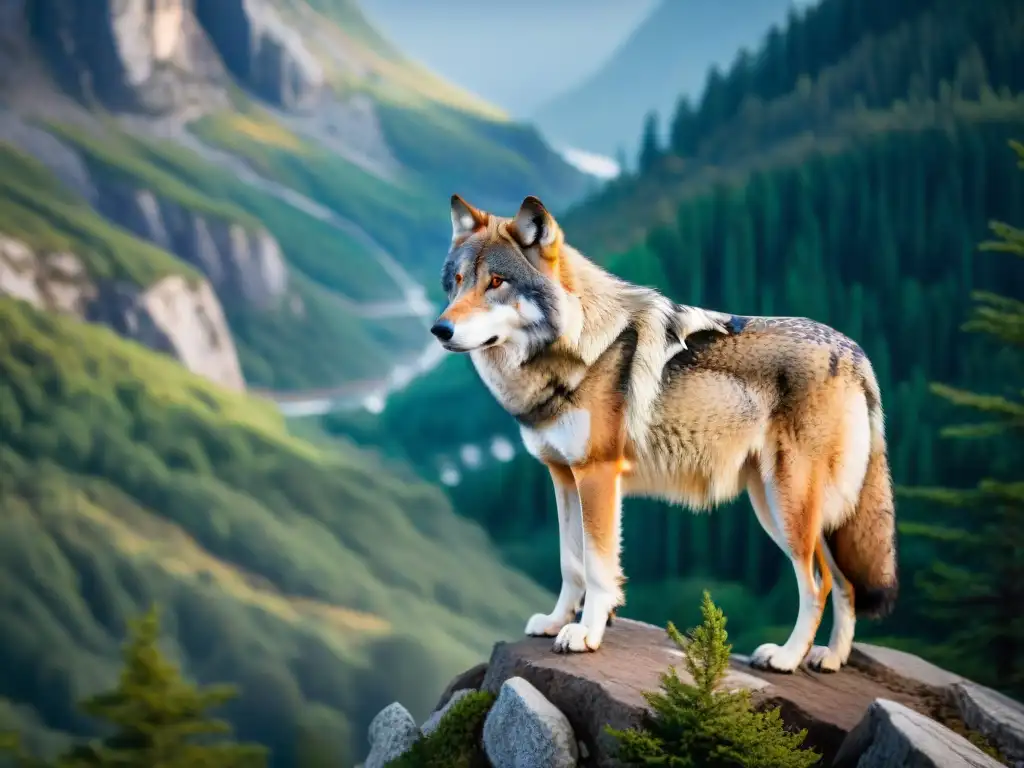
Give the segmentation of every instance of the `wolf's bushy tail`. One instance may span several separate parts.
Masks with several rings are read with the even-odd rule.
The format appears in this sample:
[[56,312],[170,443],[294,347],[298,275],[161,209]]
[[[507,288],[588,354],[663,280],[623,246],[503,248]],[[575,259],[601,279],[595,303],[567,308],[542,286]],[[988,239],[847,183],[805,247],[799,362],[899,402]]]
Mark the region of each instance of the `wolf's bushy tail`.
[[865,357],[858,366],[868,408],[871,441],[868,465],[855,511],[846,523],[828,535],[828,545],[838,566],[853,586],[854,608],[858,616],[881,618],[892,612],[898,593],[898,572],[894,496],[885,440],[884,419],[879,388],[870,364]]

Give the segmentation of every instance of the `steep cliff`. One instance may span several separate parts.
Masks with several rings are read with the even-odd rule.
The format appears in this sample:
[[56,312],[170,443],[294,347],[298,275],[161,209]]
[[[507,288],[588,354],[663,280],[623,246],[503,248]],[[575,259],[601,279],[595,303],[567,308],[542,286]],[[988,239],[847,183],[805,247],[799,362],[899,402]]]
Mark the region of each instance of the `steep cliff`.
[[26,10],[32,35],[61,85],[77,97],[87,102],[95,101],[111,109],[162,113],[197,104],[207,107],[226,103],[225,87],[227,79],[221,62],[195,19],[190,0],[156,0],[149,2],[134,0],[98,0],[88,3],[69,2],[65,0],[28,0]]
[[196,14],[232,74],[253,91],[268,101],[288,109],[305,108],[313,105],[324,81],[324,74],[321,66],[306,47],[298,33],[283,22],[273,6],[265,0],[222,0],[215,3],[207,1],[197,3]]
[[180,275],[169,275],[144,288],[126,281],[98,280],[91,277],[81,259],[75,253],[64,251],[50,252],[34,249],[21,240],[0,233],[0,294],[22,299],[37,307],[109,326],[121,335],[176,358],[190,370],[230,389],[241,390],[245,387],[234,344],[219,302],[208,281],[191,281]]
[[100,212],[138,236],[174,254],[206,275],[222,299],[258,309],[271,309],[287,290],[287,270],[278,242],[262,227],[246,227],[237,222],[200,214],[143,187],[97,175],[94,179]]

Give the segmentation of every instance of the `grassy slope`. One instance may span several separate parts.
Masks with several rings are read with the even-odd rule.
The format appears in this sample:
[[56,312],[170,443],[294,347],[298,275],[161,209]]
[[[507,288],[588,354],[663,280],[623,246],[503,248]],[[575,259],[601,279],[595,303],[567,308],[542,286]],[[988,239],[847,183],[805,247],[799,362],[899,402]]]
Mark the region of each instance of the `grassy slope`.
[[99,217],[87,204],[65,189],[49,171],[36,161],[9,145],[0,142],[0,233],[12,236],[43,252],[70,251],[79,257],[92,278],[125,280],[137,285],[146,286],[165,276],[177,274],[198,278],[198,272],[164,251],[141,241]]
[[[446,232],[442,224],[450,228],[443,205],[439,208],[414,180],[401,184],[392,184],[382,180],[312,142],[294,137],[294,143],[264,141],[239,129],[240,115],[235,112],[223,112],[201,118],[189,126],[194,133],[207,144],[242,157],[261,175],[293,189],[336,212],[357,225],[399,259],[408,263],[423,256],[421,246],[426,243],[443,245]],[[249,124],[258,123],[264,133],[284,131],[269,115],[253,109],[244,116]]]
[[522,198],[530,194],[538,195],[554,210],[560,210],[579,197],[587,187],[587,180],[547,146],[535,127],[507,122],[498,122],[435,104],[412,107],[390,99],[379,101],[378,114],[384,134],[393,152],[404,165],[415,170],[424,185],[442,200],[456,190],[480,207],[489,208],[502,215],[511,215]]
[[29,706],[44,728],[83,734],[90,726],[72,710],[72,700],[112,681],[125,619],[155,599],[165,607],[168,637],[189,673],[203,680],[227,679],[243,685],[243,701],[230,713],[244,735],[265,741],[286,758],[298,721],[324,723],[350,753],[361,749],[367,717],[396,697],[411,703],[421,716],[446,678],[480,658],[497,636],[518,630],[523,617],[551,598],[502,565],[479,529],[456,518],[440,493],[356,451],[317,446],[289,436],[279,416],[266,404],[219,390],[161,357],[97,328],[39,313],[19,301],[0,299],[0,428],[6,436],[0,459],[6,481],[0,489],[2,654],[12,665],[0,685],[0,698]]
[[437,75],[428,69],[407,59],[369,23],[355,0],[278,0],[278,4],[292,24],[307,33],[304,40],[325,67],[329,81],[343,88],[362,87],[365,83],[354,82],[345,64],[337,64],[334,57],[336,50],[345,50],[345,63],[354,59],[374,74],[375,87],[381,88],[405,101],[430,102],[498,122],[506,122],[507,116],[498,108]]

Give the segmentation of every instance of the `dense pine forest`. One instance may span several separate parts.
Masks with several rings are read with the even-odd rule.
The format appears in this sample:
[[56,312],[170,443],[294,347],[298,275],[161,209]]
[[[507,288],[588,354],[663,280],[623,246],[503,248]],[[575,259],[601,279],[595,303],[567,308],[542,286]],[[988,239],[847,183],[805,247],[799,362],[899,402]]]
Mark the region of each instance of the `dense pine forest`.
[[[1024,6],[1007,0],[987,2],[825,0],[768,34],[760,51],[741,54],[727,73],[711,72],[700,104],[682,100],[664,141],[650,119],[637,173],[623,178],[562,219],[569,241],[629,280],[657,287],[679,301],[737,313],[808,316],[832,325],[860,342],[874,363],[882,386],[893,470],[897,485],[973,486],[980,477],[1016,480],[1021,453],[996,441],[950,442],[939,437],[942,426],[963,415],[929,389],[935,380],[997,395],[1019,384],[1019,359],[1001,346],[962,332],[975,289],[993,289],[1019,299],[1024,293],[1024,273],[1015,259],[978,252],[991,220],[1024,224],[1024,177],[1008,142],[1024,135]],[[785,636],[795,608],[789,570],[742,500],[711,515],[694,515],[654,502],[628,500],[625,521],[626,614],[657,622],[693,623],[700,590],[708,584],[733,621],[737,648]],[[496,433],[516,439],[516,427],[494,404],[464,358],[451,358],[436,372],[393,400],[380,418],[337,416],[326,419],[327,429],[411,458],[433,477],[464,443],[482,443]],[[948,621],[937,618],[923,573],[950,551],[934,541],[964,538],[972,518],[941,516],[935,502],[907,496],[899,504],[903,598],[895,615],[883,623],[864,623],[859,631],[917,651],[999,686],[1013,687],[990,663],[953,646]],[[449,494],[462,514],[483,522],[513,562],[550,587],[558,578],[554,501],[546,471],[524,455],[467,472]],[[458,397],[461,415],[453,424],[449,406]]]

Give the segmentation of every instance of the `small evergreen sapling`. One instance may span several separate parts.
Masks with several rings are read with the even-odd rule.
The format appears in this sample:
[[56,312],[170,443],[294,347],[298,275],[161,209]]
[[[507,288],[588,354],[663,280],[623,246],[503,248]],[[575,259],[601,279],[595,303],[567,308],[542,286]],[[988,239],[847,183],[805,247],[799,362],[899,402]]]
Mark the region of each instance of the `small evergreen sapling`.
[[178,668],[165,658],[158,648],[159,626],[157,611],[153,608],[133,624],[123,652],[124,664],[117,686],[112,690],[95,695],[80,704],[84,712],[113,726],[114,732],[105,739],[76,747],[58,761],[59,768],[227,768],[263,768],[266,763],[266,749],[258,745],[240,744],[229,741],[212,742],[210,736],[228,737],[232,729],[227,722],[209,717],[207,710],[218,707],[237,696],[237,690],[228,684],[200,688],[183,678]]
[[717,691],[729,666],[731,646],[727,644],[726,619],[705,590],[702,607],[703,623],[686,638],[669,622],[667,632],[685,654],[684,664],[694,683],[683,682],[672,667],[661,676],[662,691],[644,693],[652,712],[641,728],[623,731],[607,728],[619,741],[619,759],[628,765],[645,766],[655,765],[673,768],[807,768],[817,763],[820,756],[813,751],[799,749],[806,736],[805,730],[796,733],[786,732],[777,708],[766,712],[753,711],[749,690]]

